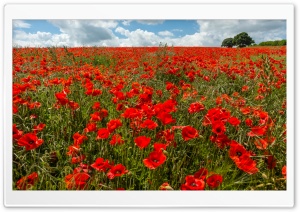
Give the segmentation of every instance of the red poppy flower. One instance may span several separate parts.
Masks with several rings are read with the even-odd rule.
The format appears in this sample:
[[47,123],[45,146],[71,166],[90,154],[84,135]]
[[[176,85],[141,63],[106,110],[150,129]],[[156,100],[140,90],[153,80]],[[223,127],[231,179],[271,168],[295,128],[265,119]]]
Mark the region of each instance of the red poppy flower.
[[230,112],[227,110],[223,108],[219,108],[213,108],[209,110],[205,116],[203,123],[204,126],[212,124],[214,122],[223,122],[223,123],[227,121],[230,117]]
[[258,172],[259,171],[257,167],[256,166],[256,162],[249,157],[250,156],[244,155],[240,157],[238,161],[236,161],[236,164],[238,168],[245,172],[249,174],[254,174]]
[[190,114],[194,113],[199,112],[205,109],[203,104],[202,104],[198,102],[194,102],[196,103],[191,103],[189,108],[188,111]]
[[212,142],[216,144],[219,148],[224,149],[225,147],[230,145],[231,141],[225,134],[220,134],[216,136],[211,136],[210,139]]
[[92,171],[93,170],[91,166],[87,164],[80,163],[79,166],[74,169],[73,173],[81,173],[79,172],[91,173]]
[[139,117],[141,113],[140,112],[138,109],[134,108],[127,108],[123,114],[121,115],[126,118],[130,118],[130,119],[132,118]]
[[267,127],[265,126],[254,126],[256,127],[252,127],[250,132],[247,133],[247,135],[251,137],[256,136],[261,136],[265,135],[265,134],[267,131]]
[[90,177],[90,175],[84,172],[79,173],[74,170],[73,174],[70,174],[65,177],[65,181],[67,189],[75,189],[80,190],[85,188],[86,184]]
[[158,125],[157,123],[149,119],[145,120],[141,125],[141,128],[147,128],[152,130],[156,128]]
[[161,151],[166,150],[167,146],[166,144],[160,143],[154,143],[153,147],[154,145],[154,151]]
[[90,121],[93,121],[98,122],[96,121],[101,121],[103,117],[101,117],[101,113],[98,111],[97,111],[90,115],[90,118],[91,116]]
[[119,127],[122,126],[122,122],[118,119],[112,119],[114,120],[110,120],[107,124],[107,128],[111,134],[111,132],[112,132]]
[[190,126],[187,126],[183,128],[182,131],[182,136],[185,141],[187,141],[195,138],[198,137],[198,131],[194,128]]
[[242,145],[235,141],[232,141],[230,145],[229,154],[230,158],[234,161],[239,161],[242,156],[249,157],[250,157],[250,154]]
[[41,103],[39,102],[32,102],[34,103],[30,103],[28,106],[30,109],[39,108],[41,107]]
[[112,136],[112,140],[110,142],[111,145],[118,145],[116,144],[120,145],[125,143],[125,141],[123,140],[121,135],[117,134],[116,134]]
[[244,108],[240,108],[240,110],[242,113],[242,114],[246,115],[250,113],[251,112],[251,108],[249,107],[242,107]]
[[85,133],[92,132],[97,130],[97,126],[96,123],[88,123],[85,129],[84,130]]
[[17,124],[13,124],[13,139],[16,140],[17,140],[22,137],[23,131],[19,130],[16,125]]
[[116,177],[122,176],[123,175],[127,173],[129,171],[125,169],[127,168],[121,164],[116,164],[118,165],[113,166],[109,171],[107,174],[107,177],[111,180],[115,178]]
[[176,87],[174,84],[170,82],[166,82],[166,90],[170,90],[174,88],[175,87]]
[[238,118],[234,117],[232,117],[227,121],[233,126],[238,126],[241,122]]
[[33,127],[33,132],[35,132],[35,133],[39,131],[42,131],[46,125],[43,123],[42,123],[38,124],[38,125]]
[[13,114],[17,114],[18,112],[18,106],[14,104],[13,105]]
[[38,138],[35,133],[26,133],[28,134],[24,134],[18,141],[18,145],[20,146],[24,146],[28,152],[28,150],[30,150],[38,148],[39,146],[43,144],[44,141],[42,139],[38,139]]
[[194,175],[194,177],[200,179],[205,180],[208,174],[208,170],[205,168],[200,168]]
[[102,108],[100,112],[102,118],[103,117],[104,118],[108,116],[108,111],[106,109]]
[[156,90],[156,93],[160,98],[163,94],[162,90]]
[[65,93],[61,92],[62,93],[57,93],[55,94],[56,98],[61,105],[65,105],[70,101],[67,99],[67,95]]
[[258,115],[260,119],[259,123],[261,124],[259,125],[265,125],[267,122],[269,118],[269,116],[267,112],[262,111],[258,111]]
[[143,160],[144,165],[150,169],[154,169],[161,165],[166,161],[166,157],[163,153],[162,151],[154,151],[149,154],[148,158],[147,158]]
[[215,188],[217,187],[222,183],[223,179],[221,175],[217,174],[212,174],[214,175],[209,176],[206,181],[206,182],[210,188]]
[[85,93],[85,94],[95,96],[101,95],[102,93],[103,92],[99,89],[88,89]]
[[248,127],[252,127],[253,121],[252,120],[248,118],[248,119],[245,120],[245,122]]
[[26,190],[32,188],[33,185],[34,187],[34,185],[38,180],[38,174],[35,172],[34,172],[30,174],[24,177],[23,177],[17,181],[16,185],[19,190]]
[[92,107],[94,110],[100,110],[101,108],[101,106],[100,102],[95,102]]
[[242,92],[244,92],[248,90],[249,88],[249,86],[246,86],[246,85],[242,87]]
[[155,109],[156,114],[165,113],[167,113],[176,112],[177,108],[176,109],[177,102],[174,100],[168,99],[170,100],[167,100],[163,103],[159,103],[154,106],[154,111]]
[[74,164],[81,163],[86,157],[86,156],[82,154],[83,155],[73,156],[71,159],[71,163]]
[[109,129],[103,128],[102,128],[98,130],[96,139],[105,139],[109,137],[110,133],[108,130]]
[[152,139],[145,136],[140,136],[136,138],[135,139],[134,141],[137,146],[141,149],[146,148],[149,144],[151,140]]
[[79,155],[80,151],[80,146],[70,146],[68,147],[69,151],[67,153],[68,156],[70,156],[74,157]]
[[73,101],[69,101],[68,104],[71,108],[71,109],[76,110],[80,107],[79,104]]
[[257,149],[263,150],[267,148],[268,146],[268,142],[264,139],[259,139],[255,141],[254,142],[254,143]]
[[167,125],[173,123],[177,122],[176,121],[176,119],[173,119],[172,115],[168,113],[164,112],[162,112],[158,114],[157,117],[163,124],[163,125]]
[[282,167],[282,174],[285,179],[286,179],[287,174],[286,169],[286,165]]
[[186,175],[185,182],[186,180],[185,184],[182,184],[181,186],[181,190],[204,190],[205,188],[205,181],[201,179],[196,178],[192,175],[188,175],[187,177]]
[[97,158],[93,164],[90,166],[93,168],[97,170],[97,171],[101,171],[106,172],[108,168],[109,170],[111,167],[111,165],[110,165],[108,160],[104,160],[103,158]]
[[168,144],[174,141],[175,135],[174,131],[170,129],[166,129],[168,130],[160,131],[156,134],[156,139],[164,139]]
[[123,104],[119,103],[118,105],[117,103],[116,110],[119,111],[123,110],[124,106]]
[[74,143],[75,146],[81,145],[84,141],[88,139],[85,135],[82,135],[77,132],[73,135]]
[[166,182],[162,184],[159,188],[159,190],[175,190],[169,185],[170,184]]
[[173,131],[169,129],[166,130],[165,130],[162,132],[163,136],[163,137],[167,143],[170,143],[174,141],[175,137],[174,131]]
[[220,134],[224,134],[226,130],[225,124],[224,123],[220,121],[215,121],[217,122],[213,122],[212,125],[212,132],[213,132],[219,135]]

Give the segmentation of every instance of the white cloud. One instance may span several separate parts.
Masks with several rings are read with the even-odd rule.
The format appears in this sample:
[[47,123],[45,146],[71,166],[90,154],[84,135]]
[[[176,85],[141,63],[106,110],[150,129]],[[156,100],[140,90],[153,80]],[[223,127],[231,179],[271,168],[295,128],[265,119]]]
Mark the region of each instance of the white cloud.
[[18,20],[13,20],[13,27],[16,28],[29,28],[32,26],[30,24],[25,22],[26,21]]
[[129,26],[131,21],[132,20],[124,20],[123,22],[122,20],[122,24],[125,26]]
[[116,28],[118,24],[118,22],[113,20],[89,20],[87,21],[82,21],[81,20],[82,24],[87,24],[96,27],[111,28]]
[[202,46],[205,40],[201,37],[200,33],[196,33],[193,35],[187,35],[183,37],[179,38],[172,38],[164,36],[159,36],[154,33],[139,29],[138,29],[134,31],[130,31],[121,27],[117,27],[115,31],[127,37],[128,38],[120,39],[121,38],[116,39],[114,44],[116,44],[116,42],[121,46],[159,46],[161,42],[163,44],[167,44],[170,46]]
[[286,34],[286,22],[281,20],[198,20],[197,23],[199,24],[201,37],[205,40],[204,45],[211,44],[214,46],[219,46],[225,38],[232,37],[232,38],[236,35],[241,32],[247,32],[250,37],[252,37],[255,42],[258,43],[269,40],[283,39]]
[[118,27],[115,31],[127,37],[127,38],[122,39],[118,39],[120,47],[121,46],[155,46],[159,44],[160,37],[155,34],[156,33],[146,31],[139,29],[130,32],[130,31],[125,29],[121,27]]
[[23,31],[19,30],[15,30],[14,32],[13,41],[13,45],[28,47],[35,47],[56,46],[66,46],[70,45],[70,37],[66,34],[52,34],[48,32],[42,32],[38,31],[38,32],[33,34],[31,33],[27,33]]
[[70,42],[71,46],[81,45],[88,46],[98,45],[101,41],[113,39],[115,37],[112,31],[113,28],[117,27],[118,22],[113,20],[104,20],[106,21],[100,20],[52,20],[48,21],[57,27],[58,27],[63,34],[69,35],[71,43]]
[[158,32],[159,35],[165,37],[171,37],[175,35],[171,32],[166,30],[167,31],[162,31]]
[[[125,28],[130,24],[130,21],[122,21],[118,26],[118,21],[110,20],[101,21],[95,20],[51,20],[50,22],[60,28],[61,34],[52,34],[48,32],[26,33],[23,31],[15,29],[13,37],[14,44],[25,46],[113,46],[159,46],[160,43],[177,46],[220,46],[222,42],[225,38],[232,37],[239,33],[244,31],[248,33],[257,43],[268,40],[277,40],[285,38],[286,32],[286,21],[276,20],[271,21],[267,20],[198,20],[199,28],[198,32],[191,35],[184,35],[176,38],[172,32],[179,31],[179,29],[175,29],[171,31],[161,31],[156,33],[141,29],[131,31]],[[162,21],[150,20],[146,24],[162,23]],[[123,35],[122,37],[118,37],[116,33]]]
[[161,24],[165,21],[161,20],[138,20],[137,22],[142,24],[149,25],[156,25]]

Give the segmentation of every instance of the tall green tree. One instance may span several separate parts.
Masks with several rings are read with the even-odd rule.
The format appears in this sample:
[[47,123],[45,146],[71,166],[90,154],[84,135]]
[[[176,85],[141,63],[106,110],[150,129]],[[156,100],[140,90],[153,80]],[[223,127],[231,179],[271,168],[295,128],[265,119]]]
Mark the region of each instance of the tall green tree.
[[233,46],[233,38],[228,38],[224,39],[221,45],[221,47],[227,47],[232,48]]
[[245,32],[241,32],[243,33],[240,33],[235,36],[234,35],[233,41],[233,45],[240,47],[245,47],[250,45],[256,42],[254,42],[254,40]]

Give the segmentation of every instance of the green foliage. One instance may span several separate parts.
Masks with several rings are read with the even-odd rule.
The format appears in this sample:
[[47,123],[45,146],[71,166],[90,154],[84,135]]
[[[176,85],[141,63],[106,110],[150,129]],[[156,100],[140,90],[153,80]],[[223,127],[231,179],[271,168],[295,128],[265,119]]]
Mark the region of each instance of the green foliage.
[[253,39],[245,32],[242,32],[240,33],[235,36],[234,36],[233,40],[233,44],[236,46],[241,47],[245,47],[250,45],[254,43],[255,43]]
[[233,38],[227,38],[223,40],[221,47],[227,47],[232,48],[233,46]]
[[282,40],[268,41],[262,42],[257,45],[261,46],[286,46],[286,40],[284,39]]
[[114,65],[115,61],[114,61],[108,57],[104,55],[95,55],[92,62],[93,66],[97,67],[95,66],[105,65],[103,66],[108,67],[113,63]]

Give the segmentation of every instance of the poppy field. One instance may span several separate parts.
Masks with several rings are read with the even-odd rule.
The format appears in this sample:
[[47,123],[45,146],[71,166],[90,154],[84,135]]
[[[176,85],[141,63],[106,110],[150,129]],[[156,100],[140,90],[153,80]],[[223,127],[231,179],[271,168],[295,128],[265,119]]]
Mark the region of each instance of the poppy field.
[[13,157],[13,190],[286,190],[286,47],[213,48],[205,47],[132,47],[25,48],[13,48]]

